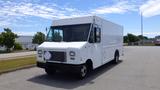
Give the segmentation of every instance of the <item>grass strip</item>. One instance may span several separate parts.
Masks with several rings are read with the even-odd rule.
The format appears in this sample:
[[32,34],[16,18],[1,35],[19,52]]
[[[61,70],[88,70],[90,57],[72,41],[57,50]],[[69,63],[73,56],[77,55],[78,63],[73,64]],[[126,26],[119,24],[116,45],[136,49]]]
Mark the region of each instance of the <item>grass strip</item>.
[[13,59],[5,60],[0,60],[0,73],[11,71],[23,68],[27,66],[35,65],[36,63],[36,57],[34,56],[30,56],[32,57],[26,57]]

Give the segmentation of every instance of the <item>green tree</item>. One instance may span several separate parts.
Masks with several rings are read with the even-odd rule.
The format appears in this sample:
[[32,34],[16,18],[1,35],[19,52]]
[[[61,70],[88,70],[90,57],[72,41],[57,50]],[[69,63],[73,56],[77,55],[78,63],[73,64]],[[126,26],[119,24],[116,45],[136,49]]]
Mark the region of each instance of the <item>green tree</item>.
[[129,33],[128,35],[127,33],[128,38],[128,42],[135,42],[139,41],[139,38],[135,35]]
[[19,37],[11,31],[12,30],[8,28],[4,28],[4,32],[1,33],[2,42],[1,43],[3,47],[3,45],[7,48],[7,52],[10,52],[10,48],[12,48],[13,47],[15,42],[15,38]]
[[130,45],[136,44],[134,43],[140,40],[140,38],[139,37],[130,33],[127,34],[127,35],[123,37],[124,43],[128,43]]
[[124,41],[122,42],[127,43],[129,42],[128,37],[127,35],[123,37],[123,39]]
[[0,46],[4,45],[3,44],[3,38],[1,34],[0,35]]
[[138,35],[138,37],[141,41],[143,39],[144,40],[148,40],[148,37],[140,35]]
[[36,44],[40,44],[44,42],[45,40],[45,34],[44,34],[41,32],[37,32],[34,36],[32,40],[32,43]]
[[21,44],[20,44],[16,42],[15,42],[14,46],[14,50],[22,50],[23,49]]

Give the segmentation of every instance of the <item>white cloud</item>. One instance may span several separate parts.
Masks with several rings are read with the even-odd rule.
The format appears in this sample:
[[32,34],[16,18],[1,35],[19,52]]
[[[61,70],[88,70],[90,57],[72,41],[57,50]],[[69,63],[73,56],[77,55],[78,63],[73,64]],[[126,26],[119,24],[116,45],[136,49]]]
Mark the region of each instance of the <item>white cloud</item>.
[[41,4],[42,5],[38,4],[27,3],[21,2],[17,3],[9,1],[2,1],[0,0],[2,5],[4,6],[2,7],[0,7],[1,8],[0,12],[0,16],[6,16],[4,15],[11,16],[33,16],[40,17],[48,19],[58,18],[73,17],[85,15],[96,13],[98,14],[115,13],[122,13],[126,12],[130,10],[134,10],[135,9],[134,5],[129,5],[127,1],[123,1],[119,2],[116,4],[109,7],[103,6],[105,7],[99,7],[95,9],[92,10],[82,11],[75,8],[74,8],[59,6],[53,3],[53,5],[51,6],[49,6]]
[[1,12],[0,10],[1,15],[16,16],[35,16],[44,18],[49,19],[53,18],[55,13],[63,13],[59,11],[45,6],[36,4],[28,3],[21,3],[17,4],[17,2],[15,5],[13,4],[10,5],[10,4],[7,6],[3,6],[5,7],[1,8]]
[[[39,17],[52,20],[53,19],[61,18],[65,18],[74,17],[83,16],[87,15],[87,13],[83,11],[78,10],[78,9],[67,7],[59,6],[53,3],[52,5],[42,4],[37,4],[22,2],[15,3],[15,2],[8,1],[4,1],[0,0],[1,5],[0,8],[1,8],[0,13],[0,26],[2,27],[7,24],[7,25],[12,24],[13,24],[13,19],[14,21],[17,20],[18,22],[19,18],[20,17],[24,17],[31,16]],[[22,19],[24,18],[20,18]]]
[[30,16],[39,17],[52,20],[53,19],[57,19],[68,18],[73,17],[86,16],[94,14],[100,15],[98,14],[109,14],[113,13],[122,14],[129,11],[135,11],[137,6],[129,1],[116,1],[115,4],[114,4],[110,6],[101,6],[94,9],[90,9],[85,11],[77,9],[77,8],[56,5],[55,3],[50,4],[44,3],[46,4],[38,4],[28,2],[24,2],[23,0],[19,2],[10,1],[0,0],[1,5],[0,8],[1,8],[0,13],[0,26],[2,26],[12,24],[17,22],[18,21],[23,20],[23,18]]
[[160,35],[160,32],[144,32],[144,35],[154,35],[155,36]]
[[3,20],[5,21],[0,21],[0,26],[3,26],[4,27],[10,24],[7,20]]
[[[160,35],[160,32],[143,32],[143,35],[148,37],[152,38],[156,36]],[[136,35],[141,35],[141,33],[139,32],[129,32]],[[126,35],[127,35],[127,33],[123,34]]]
[[[74,8],[64,7],[66,8],[56,5],[57,4],[52,5],[52,7],[50,6],[37,4],[27,3],[19,2],[21,3],[13,3],[15,2],[11,3],[10,2],[6,5],[8,6],[1,7],[0,14],[0,16],[4,15],[13,16],[33,16],[49,19],[57,18],[61,18],[71,16],[75,16],[77,15],[78,17],[80,13],[81,15],[85,13]],[[74,15],[72,15],[73,13]]]
[[160,15],[160,0],[150,0],[148,1],[142,5],[140,6],[140,10],[143,14],[144,17],[151,17],[156,15]]
[[92,13],[99,14],[103,14],[116,13],[120,13],[118,14],[124,13],[130,11],[135,11],[136,9],[136,5],[132,4],[131,4],[127,1],[123,1],[119,2],[114,5],[110,6],[106,6],[100,7],[96,9],[94,9]]

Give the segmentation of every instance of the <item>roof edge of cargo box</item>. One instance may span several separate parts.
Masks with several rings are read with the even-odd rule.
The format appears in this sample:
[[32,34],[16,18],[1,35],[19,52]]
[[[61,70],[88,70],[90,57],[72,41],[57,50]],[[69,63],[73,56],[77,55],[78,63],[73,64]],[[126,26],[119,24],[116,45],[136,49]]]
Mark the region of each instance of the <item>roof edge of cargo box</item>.
[[[115,24],[122,27],[121,25],[115,23],[102,18],[97,16],[91,15],[93,16],[88,16],[78,17],[68,18],[55,20],[53,21],[51,26],[59,26],[70,25],[83,24],[93,23],[93,18],[98,18],[102,20],[104,20],[110,23]],[[77,23],[77,21],[78,21],[78,22]]]

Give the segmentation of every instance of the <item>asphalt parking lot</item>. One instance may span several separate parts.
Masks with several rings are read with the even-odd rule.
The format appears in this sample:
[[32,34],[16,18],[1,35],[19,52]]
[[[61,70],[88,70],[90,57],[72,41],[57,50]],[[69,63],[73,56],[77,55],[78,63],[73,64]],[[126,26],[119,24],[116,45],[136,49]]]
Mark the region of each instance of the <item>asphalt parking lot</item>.
[[121,58],[121,61],[116,65],[109,63],[95,70],[93,73],[83,80],[77,80],[74,76],[73,74],[63,73],[59,73],[51,77],[46,75],[44,71],[41,69],[36,67],[27,69],[20,70],[0,75],[0,90],[52,90],[102,90],[160,90],[160,47],[154,47],[156,46],[150,47],[151,46],[141,47],[136,47],[138,46],[133,47],[129,46],[124,48],[125,56]]

